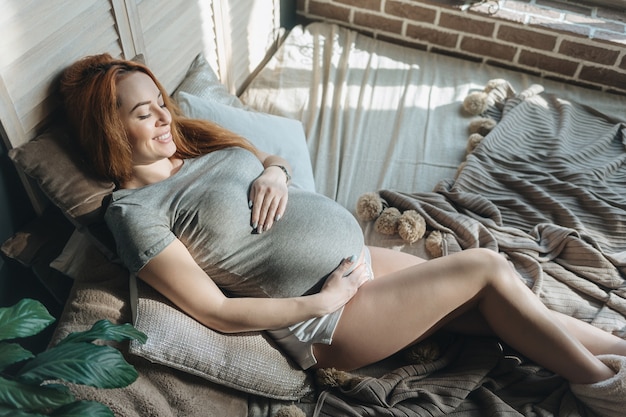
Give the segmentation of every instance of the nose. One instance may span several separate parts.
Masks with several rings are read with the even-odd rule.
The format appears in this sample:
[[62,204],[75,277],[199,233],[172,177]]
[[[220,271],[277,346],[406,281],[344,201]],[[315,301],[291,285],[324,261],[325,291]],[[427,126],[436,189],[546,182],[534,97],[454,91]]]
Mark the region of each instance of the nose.
[[165,107],[160,107],[159,105],[158,110],[158,115],[157,119],[159,124],[164,125],[170,124],[171,122],[171,114],[167,108]]

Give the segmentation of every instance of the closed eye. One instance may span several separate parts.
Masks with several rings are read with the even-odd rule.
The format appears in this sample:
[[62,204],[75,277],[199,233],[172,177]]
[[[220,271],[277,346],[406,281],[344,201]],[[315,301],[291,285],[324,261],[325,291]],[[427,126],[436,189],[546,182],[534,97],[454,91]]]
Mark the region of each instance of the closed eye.
[[[138,116],[139,121],[140,120],[144,120],[149,118],[153,115],[150,113],[149,114],[141,115]],[[164,103],[159,105],[160,108],[167,108],[167,105]]]

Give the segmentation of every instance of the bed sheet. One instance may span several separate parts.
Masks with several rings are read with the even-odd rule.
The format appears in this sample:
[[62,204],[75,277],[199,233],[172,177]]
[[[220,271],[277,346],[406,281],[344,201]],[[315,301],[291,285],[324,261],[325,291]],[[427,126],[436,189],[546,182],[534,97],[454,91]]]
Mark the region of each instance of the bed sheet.
[[617,114],[625,108],[626,101],[624,97],[542,79],[526,74],[385,42],[333,24],[319,22],[294,28],[276,53],[252,81],[241,96],[242,101],[253,109],[301,120],[304,126],[313,167],[317,191],[334,199],[353,212],[359,196],[366,192],[388,189],[416,192],[431,191],[440,180],[454,177],[459,165],[464,159],[471,116],[462,110],[462,102],[469,93],[480,90],[492,79],[505,79],[519,92],[534,84],[542,84],[546,90],[561,97],[587,104],[608,114]]

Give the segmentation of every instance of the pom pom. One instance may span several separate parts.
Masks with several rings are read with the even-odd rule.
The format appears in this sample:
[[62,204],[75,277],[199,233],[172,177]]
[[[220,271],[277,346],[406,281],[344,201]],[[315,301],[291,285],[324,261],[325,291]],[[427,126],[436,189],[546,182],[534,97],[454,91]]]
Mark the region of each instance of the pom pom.
[[512,88],[509,82],[503,79],[493,79],[488,81],[484,89],[484,92],[488,93],[495,89],[498,89],[504,91],[510,91],[514,93]]
[[404,360],[410,363],[419,364],[427,363],[435,361],[439,359],[454,345],[458,342],[458,337],[454,334],[441,331],[403,350],[401,353]]
[[384,202],[377,193],[373,192],[369,192],[360,196],[357,202],[356,210],[356,214],[359,219],[363,221],[371,221],[376,219],[380,215],[383,210],[385,205]]
[[466,148],[466,153],[470,153],[474,151],[476,147],[484,138],[483,136],[477,133],[474,133],[469,136]]
[[488,118],[479,118],[470,122],[469,129],[470,133],[477,133],[483,136],[485,136],[496,126],[496,122],[492,119]]
[[439,230],[435,230],[430,233],[426,239],[425,244],[426,251],[429,253],[432,258],[437,258],[443,256],[443,235]]
[[293,403],[292,405],[286,406],[281,408],[276,412],[275,417],[306,417],[306,415],[303,410],[302,410],[295,405]]
[[429,338],[409,347],[402,352],[402,355],[405,361],[411,364],[421,364],[433,362],[440,358],[442,354],[441,348],[437,342]]
[[375,224],[375,230],[382,234],[388,235],[392,235],[396,233],[398,229],[398,221],[401,215],[400,211],[394,207],[389,207],[384,209],[380,216],[376,219]]
[[478,115],[482,114],[487,110],[489,103],[489,98],[486,92],[481,91],[471,93],[467,96],[463,102],[463,107],[465,111],[472,115]]
[[483,91],[488,94],[490,100],[494,104],[498,104],[502,105],[508,99],[515,96],[515,91],[512,87],[509,82],[503,79],[491,79],[486,85]]
[[422,238],[424,236],[426,228],[426,223],[424,218],[415,210],[407,210],[402,214],[398,220],[398,226],[397,224],[398,233],[403,240],[411,244]]
[[344,371],[338,370],[334,368],[321,368],[316,370],[316,381],[318,386],[325,388],[338,388],[351,389],[355,387],[367,377],[364,376],[354,375]]

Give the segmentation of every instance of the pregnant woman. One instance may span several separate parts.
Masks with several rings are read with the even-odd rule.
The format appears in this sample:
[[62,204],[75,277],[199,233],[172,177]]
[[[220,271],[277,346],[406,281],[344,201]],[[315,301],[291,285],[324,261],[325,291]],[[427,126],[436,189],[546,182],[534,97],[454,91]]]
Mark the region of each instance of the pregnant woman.
[[549,311],[521,281],[503,257],[487,249],[473,249],[427,262],[402,252],[365,246],[360,228],[352,214],[325,196],[289,187],[291,168],[288,161],[253,147],[249,142],[212,123],[184,118],[150,70],[139,63],[114,59],[107,54],[83,58],[65,71],[61,84],[67,114],[79,147],[97,175],[117,183],[105,219],[115,238],[119,254],[126,267],[204,325],[221,332],[266,330],[303,369],[314,367],[358,368],[385,358],[441,329],[495,335],[534,361],[568,379],[581,399],[607,416],[604,406],[621,410],[624,393],[599,399],[607,384],[624,384],[624,376],[619,373],[626,354],[626,342],[583,322]]

